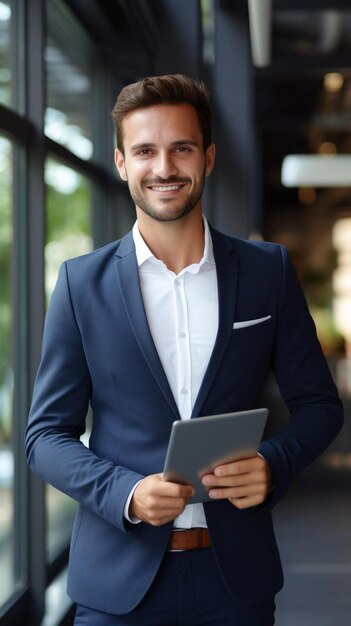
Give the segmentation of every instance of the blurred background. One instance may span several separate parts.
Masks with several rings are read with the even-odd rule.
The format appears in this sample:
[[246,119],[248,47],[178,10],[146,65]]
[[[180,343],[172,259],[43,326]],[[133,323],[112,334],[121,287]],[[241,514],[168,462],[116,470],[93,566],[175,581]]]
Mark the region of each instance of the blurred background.
[[[213,226],[245,238],[260,238],[286,244],[298,272],[317,328],[319,338],[345,406],[345,426],[335,442],[298,480],[275,512],[275,524],[286,576],[285,588],[276,601],[278,626],[349,626],[351,610],[351,533],[350,529],[351,411],[351,0],[108,0],[0,0],[0,626],[62,626],[72,624],[73,608],[65,593],[68,546],[76,504],[28,473],[23,453],[23,435],[40,351],[44,314],[61,262],[123,236],[134,222],[134,210],[125,186],[118,180],[113,163],[114,136],[110,113],[121,87],[145,75],[182,72],[204,80],[209,87],[214,111],[214,137],[217,147],[217,164],[205,191],[205,212]],[[269,430],[274,431],[288,418],[273,379],[268,380],[264,400],[270,408]]]

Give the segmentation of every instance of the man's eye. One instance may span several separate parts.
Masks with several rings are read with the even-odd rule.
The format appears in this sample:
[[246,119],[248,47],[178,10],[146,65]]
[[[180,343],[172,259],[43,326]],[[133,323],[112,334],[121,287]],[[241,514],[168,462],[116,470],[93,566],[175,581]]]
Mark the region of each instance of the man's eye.
[[177,152],[190,152],[190,148],[187,146],[178,146],[176,149]]
[[137,152],[137,155],[140,156],[149,156],[147,155],[151,154],[151,149],[145,148],[146,149],[142,149]]

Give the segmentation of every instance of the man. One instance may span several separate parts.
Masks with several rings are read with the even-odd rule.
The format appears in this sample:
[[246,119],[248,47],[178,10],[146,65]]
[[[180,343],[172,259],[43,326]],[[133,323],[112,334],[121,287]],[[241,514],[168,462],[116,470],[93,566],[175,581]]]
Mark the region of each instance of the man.
[[[118,145],[114,158],[121,178],[127,182],[136,207],[137,221],[132,232],[119,241],[63,265],[47,316],[42,359],[36,383],[26,440],[29,465],[45,479],[80,502],[71,543],[68,592],[78,605],[75,626],[172,626],[178,624],[193,626],[267,626],[274,623],[274,596],[283,584],[280,561],[272,527],[271,508],[284,496],[293,478],[331,442],[342,425],[342,409],[300,288],[284,248],[274,244],[246,242],[211,229],[201,212],[204,181],[214,166],[215,150],[211,140],[209,99],[204,85],[181,75],[146,78],[123,89],[114,108]],[[256,457],[222,465],[203,478],[212,501],[189,506],[193,488],[163,480],[162,472],[172,421],[256,407],[270,366],[275,374],[283,397],[290,410],[290,421],[276,434],[263,442]],[[89,450],[80,442],[89,402],[94,416]]]

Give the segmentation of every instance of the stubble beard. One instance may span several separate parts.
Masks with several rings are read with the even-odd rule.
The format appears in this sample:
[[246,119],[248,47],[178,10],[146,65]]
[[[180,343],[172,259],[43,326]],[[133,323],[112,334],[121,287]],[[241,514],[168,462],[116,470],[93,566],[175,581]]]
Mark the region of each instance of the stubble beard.
[[[147,199],[146,195],[129,186],[129,192],[136,206],[140,209],[147,215],[153,219],[160,222],[168,222],[180,220],[189,214],[198,204],[202,197],[205,181],[205,174],[204,172],[198,184],[186,198],[178,204],[174,199],[164,199],[160,198],[160,206],[156,206]],[[148,187],[152,185],[163,184],[190,183],[190,179],[170,177],[167,179],[148,180],[142,182],[142,187]]]

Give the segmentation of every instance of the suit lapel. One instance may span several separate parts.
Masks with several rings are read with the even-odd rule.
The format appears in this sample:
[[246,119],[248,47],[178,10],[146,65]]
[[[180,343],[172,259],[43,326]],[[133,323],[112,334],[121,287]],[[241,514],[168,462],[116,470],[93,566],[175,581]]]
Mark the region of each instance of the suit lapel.
[[236,300],[238,277],[238,259],[233,240],[231,240],[224,235],[215,230],[211,229],[211,234],[216,265],[218,288],[219,320],[217,336],[211,357],[202,383],[193,409],[192,416],[198,416],[214,381],[225,354],[229,342],[232,336],[233,321],[235,317]]
[[175,419],[179,419],[179,413],[171,390],[156,349],[151,335],[147,320],[140,287],[135,249],[132,233],[123,238],[116,253],[116,262],[117,276],[122,297],[131,326],[141,351],[148,365],[157,384],[175,415]]

